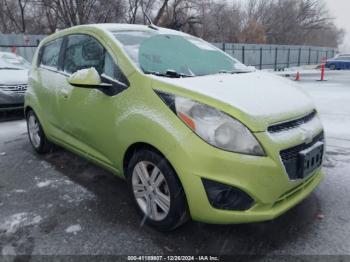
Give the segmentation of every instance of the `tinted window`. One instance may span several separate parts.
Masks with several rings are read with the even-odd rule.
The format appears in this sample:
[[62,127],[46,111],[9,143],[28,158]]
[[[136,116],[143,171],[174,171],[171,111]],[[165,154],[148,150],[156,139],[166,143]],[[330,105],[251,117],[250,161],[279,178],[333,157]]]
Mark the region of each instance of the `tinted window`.
[[118,81],[123,83],[127,83],[127,81],[125,77],[119,68],[113,60],[113,59],[110,54],[109,55],[106,51],[105,55],[104,72],[104,74]]
[[87,68],[93,67],[101,74],[103,73],[104,61],[104,50],[101,44],[94,38],[90,36],[86,35],[72,35],[68,37],[68,41],[67,46],[65,51],[64,66],[64,71],[68,73],[73,73],[79,70]]
[[139,58],[139,48],[142,43],[147,39],[155,35],[156,33],[152,31],[151,32],[137,31],[129,31],[125,32],[119,32],[115,34],[116,39],[122,43],[125,51],[136,64],[139,65],[138,56]]
[[62,39],[58,39],[56,40],[51,42],[47,44],[43,47],[43,51],[40,64],[53,69],[57,69],[58,65],[58,64],[60,49],[62,43]]
[[249,72],[250,70],[238,61],[219,49],[203,40],[188,35],[168,34],[163,34],[156,31],[148,32],[128,31],[114,33],[115,38],[121,43],[124,49],[129,56],[135,63],[142,70],[146,73],[166,74],[167,70],[172,70],[184,75],[193,76],[216,74],[222,71],[244,71]]
[[339,56],[339,57],[335,59],[338,61],[349,61],[350,59],[350,57],[343,56]]
[[116,74],[116,67],[114,62],[111,56],[107,53],[105,56],[104,73],[108,76],[112,78],[115,78]]

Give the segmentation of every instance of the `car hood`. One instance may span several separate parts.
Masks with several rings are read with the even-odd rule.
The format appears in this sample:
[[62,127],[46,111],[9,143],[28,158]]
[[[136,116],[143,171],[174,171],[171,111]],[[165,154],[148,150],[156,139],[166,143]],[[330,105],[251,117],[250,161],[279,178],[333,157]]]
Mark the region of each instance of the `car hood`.
[[0,84],[2,85],[7,84],[5,85],[27,84],[28,80],[28,70],[14,70],[0,69]]
[[[180,78],[175,78],[155,77],[159,81],[167,83],[182,89],[188,90],[224,103],[230,107],[229,113],[225,106],[219,109],[223,110],[245,123],[248,127],[254,131],[265,131],[269,125],[298,117],[307,114],[313,110],[314,106],[309,97],[297,86],[291,81],[282,77],[269,73],[261,71],[254,71],[254,72],[238,74],[220,74],[196,77]],[[191,99],[198,100],[195,95]],[[206,99],[198,99],[203,103]]]

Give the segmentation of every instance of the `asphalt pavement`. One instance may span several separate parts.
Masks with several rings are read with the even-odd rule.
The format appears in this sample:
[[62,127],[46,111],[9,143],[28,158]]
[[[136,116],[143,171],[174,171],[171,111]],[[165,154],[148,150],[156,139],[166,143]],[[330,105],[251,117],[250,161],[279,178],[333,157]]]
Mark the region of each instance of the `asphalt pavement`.
[[[167,233],[161,233],[141,223],[128,196],[125,182],[97,166],[61,148],[57,148],[45,156],[37,155],[32,149],[28,140],[25,123],[20,114],[14,115],[0,115],[0,253],[9,259],[16,261],[16,255],[25,255],[24,260],[34,259],[36,255],[186,255],[191,254],[236,255],[259,255],[259,259],[277,255],[350,255],[350,168],[350,139],[332,134],[332,138],[328,142],[324,169],[327,175],[319,187],[305,200],[282,216],[272,221],[260,223],[235,225],[210,225],[191,221],[174,231]],[[349,82],[348,96],[350,94],[350,73],[346,72],[341,83],[345,89]]]

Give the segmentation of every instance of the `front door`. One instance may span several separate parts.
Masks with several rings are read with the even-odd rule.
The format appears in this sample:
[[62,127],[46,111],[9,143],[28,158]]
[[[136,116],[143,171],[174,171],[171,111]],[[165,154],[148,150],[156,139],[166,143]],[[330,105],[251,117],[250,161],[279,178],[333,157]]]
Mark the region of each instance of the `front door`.
[[[75,87],[68,83],[67,78],[73,73],[81,69],[93,67],[98,71],[102,78],[118,82],[118,77],[122,76],[121,72],[111,56],[96,39],[88,35],[70,35],[67,40],[64,57],[63,70],[66,75],[65,85],[61,89],[60,101],[61,121],[61,127],[65,134],[64,141],[81,152],[102,162],[108,165],[112,165],[113,159],[110,159],[111,151],[116,150],[114,141],[117,135],[115,125],[116,120],[118,113],[118,105],[123,104],[118,102],[122,97],[125,92],[116,92],[112,94],[106,94],[103,90]],[[125,76],[120,79],[125,80]]]

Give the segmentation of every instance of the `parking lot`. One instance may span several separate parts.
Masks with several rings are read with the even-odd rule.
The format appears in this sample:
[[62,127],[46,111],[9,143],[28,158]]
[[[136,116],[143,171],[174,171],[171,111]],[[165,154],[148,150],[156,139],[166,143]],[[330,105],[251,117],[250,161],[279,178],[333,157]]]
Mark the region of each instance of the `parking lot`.
[[327,174],[325,179],[316,191],[311,194],[306,200],[274,221],[251,224],[221,226],[190,222],[170,233],[161,233],[141,224],[127,194],[125,182],[96,166],[63,149],[58,148],[48,155],[40,156],[34,153],[28,141],[25,122],[19,114],[1,115],[0,133],[0,248],[2,255],[73,255],[81,254],[126,255],[130,254],[151,255],[176,254],[259,255],[263,256],[278,255],[350,255],[350,189],[349,163],[350,155],[350,71],[328,73],[326,82],[318,82],[315,75],[306,75],[296,84],[309,93],[315,102],[324,124],[326,133],[327,150],[324,168]]

